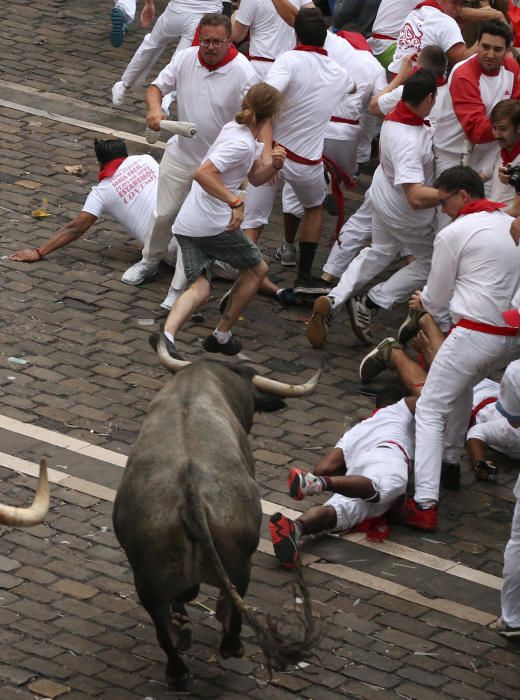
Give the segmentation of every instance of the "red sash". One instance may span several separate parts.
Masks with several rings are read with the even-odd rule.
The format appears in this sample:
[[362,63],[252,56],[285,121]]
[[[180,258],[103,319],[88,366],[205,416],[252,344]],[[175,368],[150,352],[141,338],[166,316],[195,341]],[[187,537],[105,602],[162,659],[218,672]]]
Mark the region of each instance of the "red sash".
[[198,55],[198,59],[201,65],[205,67],[210,72],[215,70],[227,64],[233,60],[238,55],[238,51],[234,45],[230,44],[226,54],[222,60],[216,64],[212,65],[208,64],[203,58],[199,49]]
[[359,125],[359,120],[353,120],[336,116],[332,116],[330,119],[331,122],[340,123],[344,123],[352,125]]
[[352,189],[358,187],[358,182],[346,171],[333,160],[324,155],[323,160],[324,165],[330,177],[332,194],[338,210],[335,234],[331,237],[330,246],[337,240],[345,219],[345,203],[343,194],[341,190],[341,182],[348,189]]
[[487,397],[477,404],[472,410],[470,415],[469,428],[473,427],[476,423],[476,418],[481,409],[488,405],[497,401],[497,397]]
[[397,39],[398,38],[382,34],[376,33],[373,32],[371,36],[372,36],[372,38],[384,40],[396,41]]
[[307,165],[317,165],[321,163],[324,157],[321,157],[317,160],[308,159],[297,154],[289,150],[287,147],[282,145],[286,152],[286,157],[290,160],[297,163]]
[[248,59],[251,61],[272,62],[276,61],[275,60],[275,59],[264,57],[252,55],[248,54]]
[[460,327],[492,335],[505,336],[513,337],[517,335],[519,329],[509,326],[505,327],[492,325],[468,319],[461,319],[453,325],[451,330],[457,327]]
[[112,160],[106,163],[101,167],[99,172],[98,181],[101,182],[104,178],[112,177],[122,163],[127,157],[120,157]]

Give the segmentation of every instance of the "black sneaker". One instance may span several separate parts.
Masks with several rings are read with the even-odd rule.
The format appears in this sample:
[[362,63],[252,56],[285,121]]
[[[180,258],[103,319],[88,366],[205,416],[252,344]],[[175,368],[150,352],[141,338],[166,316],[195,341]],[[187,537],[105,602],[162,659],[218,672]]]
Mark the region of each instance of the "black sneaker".
[[367,345],[372,345],[372,334],[370,325],[372,316],[372,312],[367,305],[367,295],[358,295],[350,298],[347,302],[347,310],[350,320],[352,329],[357,338]]
[[499,617],[496,622],[496,632],[502,636],[508,638],[520,638],[520,627],[516,627],[516,628],[508,626],[504,621],[502,617]]
[[294,286],[294,294],[313,295],[319,296],[326,295],[334,286],[323,280],[315,278],[306,279],[296,278]]
[[450,463],[443,461],[441,468],[441,483],[443,487],[449,490],[458,490],[460,487],[460,464],[456,463]]
[[157,352],[157,350],[160,338],[162,338],[167,351],[170,356],[174,359],[184,361],[185,358],[179,353],[174,343],[169,340],[164,333],[154,333],[149,336],[149,343],[152,348]]
[[226,343],[219,343],[216,337],[212,333],[206,337],[202,344],[204,350],[211,353],[220,353],[229,356],[237,355],[242,349],[242,343],[237,338],[232,335]]
[[297,304],[296,296],[293,288],[282,288],[276,295],[277,300],[284,306],[291,306]]

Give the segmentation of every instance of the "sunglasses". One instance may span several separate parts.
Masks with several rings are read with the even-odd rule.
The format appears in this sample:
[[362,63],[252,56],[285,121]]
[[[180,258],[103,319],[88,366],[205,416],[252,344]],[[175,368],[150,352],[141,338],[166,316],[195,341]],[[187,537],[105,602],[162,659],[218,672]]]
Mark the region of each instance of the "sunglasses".
[[460,192],[460,190],[456,190],[447,196],[439,199],[439,203],[441,207],[444,207],[449,200]]

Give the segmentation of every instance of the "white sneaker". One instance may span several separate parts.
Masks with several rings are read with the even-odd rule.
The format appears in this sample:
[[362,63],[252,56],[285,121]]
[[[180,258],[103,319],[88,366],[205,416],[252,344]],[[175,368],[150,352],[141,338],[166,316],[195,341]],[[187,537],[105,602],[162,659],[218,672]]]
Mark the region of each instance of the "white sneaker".
[[112,90],[112,103],[117,106],[121,106],[124,102],[127,91],[122,81],[118,81],[113,85]]
[[154,276],[157,272],[159,266],[155,263],[147,263],[142,260],[133,265],[125,272],[121,278],[122,283],[136,286],[141,284],[146,278]]
[[275,252],[275,259],[279,261],[283,266],[296,266],[296,253],[295,246],[284,241],[283,241]]
[[182,295],[183,291],[181,290],[177,290],[172,287],[170,287],[167,295],[163,301],[159,306],[164,309],[169,311],[172,307],[178,298]]

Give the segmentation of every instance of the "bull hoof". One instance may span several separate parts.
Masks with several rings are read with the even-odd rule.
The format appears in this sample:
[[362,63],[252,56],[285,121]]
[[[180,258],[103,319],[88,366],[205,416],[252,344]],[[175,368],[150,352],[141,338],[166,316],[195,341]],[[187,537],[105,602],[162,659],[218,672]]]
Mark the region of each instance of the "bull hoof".
[[223,659],[234,658],[242,658],[244,655],[244,648],[242,644],[240,638],[237,643],[222,642],[220,646],[220,654]]
[[190,694],[191,690],[191,678],[188,672],[179,676],[171,676],[166,673],[166,679],[168,686],[169,691],[171,691],[176,694],[183,695]]
[[192,642],[192,630],[191,625],[188,623],[180,628],[179,633],[177,648],[178,652],[183,653],[187,652],[191,646]]

